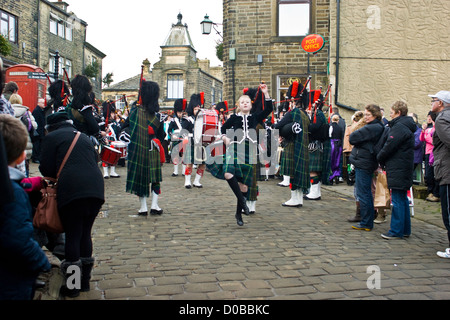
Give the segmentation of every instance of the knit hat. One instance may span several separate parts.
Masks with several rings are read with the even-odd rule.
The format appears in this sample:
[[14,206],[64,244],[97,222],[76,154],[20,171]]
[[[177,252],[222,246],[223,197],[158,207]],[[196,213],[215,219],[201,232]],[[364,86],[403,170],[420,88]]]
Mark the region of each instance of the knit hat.
[[73,123],[72,120],[69,119],[67,112],[63,111],[59,111],[61,112],[56,112],[52,114],[50,114],[47,118],[47,125],[44,127],[48,130],[49,128],[62,122]]

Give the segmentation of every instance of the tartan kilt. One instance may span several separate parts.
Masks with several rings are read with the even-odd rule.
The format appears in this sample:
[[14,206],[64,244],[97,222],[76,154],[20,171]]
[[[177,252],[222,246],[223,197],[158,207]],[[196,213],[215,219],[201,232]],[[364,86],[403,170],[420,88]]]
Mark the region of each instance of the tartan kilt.
[[281,155],[280,166],[280,175],[293,176],[294,174],[294,161],[293,163],[294,155],[294,145],[295,147],[294,141],[288,141],[286,145],[284,147]]
[[250,163],[250,160],[256,159],[256,154],[250,146],[249,140],[244,141],[245,152],[242,152],[243,147],[235,144],[228,147],[226,154],[220,156],[222,161],[214,161],[210,164],[207,163],[207,168],[214,177],[221,179],[225,179],[225,173],[230,173],[234,175],[238,181],[250,187],[252,187],[254,170],[255,164]]
[[152,143],[147,130],[147,121],[160,121],[154,117],[146,115],[144,111],[138,110],[130,114],[130,118],[131,138],[128,147],[128,153],[126,191],[141,197],[148,197],[150,194],[150,184],[159,184],[162,180],[162,174],[159,151],[154,145],[152,151],[150,151]]
[[322,181],[325,185],[329,183],[328,178],[331,173],[331,144],[329,139],[322,142],[323,148],[320,148],[314,151],[309,151],[309,166],[310,172],[322,172]]
[[323,167],[323,156],[324,154],[323,149],[318,149],[314,151],[309,151],[309,168],[310,172],[321,172]]

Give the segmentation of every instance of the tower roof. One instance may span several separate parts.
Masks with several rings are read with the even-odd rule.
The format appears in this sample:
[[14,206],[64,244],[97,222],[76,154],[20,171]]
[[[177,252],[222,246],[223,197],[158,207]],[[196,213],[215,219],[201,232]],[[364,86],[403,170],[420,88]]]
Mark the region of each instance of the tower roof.
[[181,19],[182,21],[182,15],[180,12],[177,16],[178,20],[177,24],[172,24],[172,27],[162,46],[160,47],[175,47],[186,46],[190,47],[195,51],[194,46],[190,37],[187,24],[182,24]]

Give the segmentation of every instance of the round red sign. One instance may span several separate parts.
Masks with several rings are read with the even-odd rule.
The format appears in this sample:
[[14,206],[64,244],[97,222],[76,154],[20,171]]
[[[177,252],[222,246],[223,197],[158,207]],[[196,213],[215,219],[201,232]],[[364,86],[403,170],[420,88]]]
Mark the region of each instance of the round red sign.
[[321,50],[323,47],[325,43],[324,39],[321,35],[315,34],[310,34],[304,38],[301,44],[302,49],[307,52],[310,53],[315,53]]

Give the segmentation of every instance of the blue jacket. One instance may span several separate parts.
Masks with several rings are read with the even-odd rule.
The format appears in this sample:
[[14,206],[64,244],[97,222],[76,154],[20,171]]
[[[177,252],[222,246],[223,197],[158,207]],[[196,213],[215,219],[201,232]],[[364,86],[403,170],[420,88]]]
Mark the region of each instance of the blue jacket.
[[51,266],[45,254],[38,244],[33,238],[32,211],[28,196],[22,187],[19,183],[24,177],[19,170],[9,167],[10,177],[14,192],[14,201],[5,205],[0,213],[0,300],[28,300],[33,298],[34,291],[33,287],[38,274],[41,272],[50,270]]

